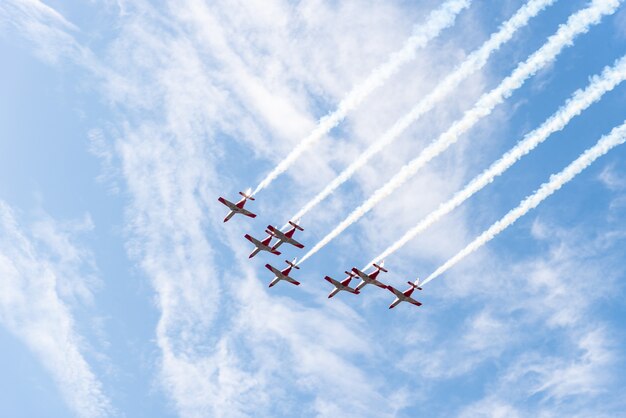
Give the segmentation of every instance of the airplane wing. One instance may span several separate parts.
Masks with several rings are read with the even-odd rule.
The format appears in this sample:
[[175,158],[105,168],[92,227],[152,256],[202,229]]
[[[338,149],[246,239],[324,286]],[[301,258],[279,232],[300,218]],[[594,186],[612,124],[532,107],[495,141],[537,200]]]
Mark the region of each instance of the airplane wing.
[[378,287],[383,289],[386,288],[387,285],[381,282],[376,279],[370,279],[370,283],[373,284]]
[[287,240],[287,237],[283,232],[271,225],[268,225],[267,228],[274,236],[280,240],[285,241]]
[[285,280],[297,286],[300,285],[300,282],[297,281],[288,276],[284,275],[283,278]]
[[340,289],[344,287],[341,283],[334,279],[328,276],[327,276],[323,278],[337,288]]
[[356,274],[364,281],[369,283],[371,280],[367,274],[356,268],[353,268],[352,271]]
[[301,249],[304,248],[304,245],[292,238],[288,238],[283,241],[294,246],[297,248]]
[[237,208],[237,212],[242,214],[251,218],[255,218],[257,215],[243,208]]
[[260,247],[264,247],[263,243],[257,239],[253,237],[248,234],[244,235],[244,237],[258,248]]
[[265,267],[269,270],[276,275],[276,277],[284,278],[285,277],[280,270],[277,269],[269,264],[266,264]]
[[231,210],[236,211],[239,209],[235,204],[229,201],[222,197],[220,197],[219,196],[218,201],[230,208]]
[[292,238],[289,238],[285,241],[288,243],[300,249],[304,248],[304,245]]
[[404,294],[400,291],[396,289],[392,286],[385,287],[397,297],[401,299],[401,300],[405,298]]
[[406,301],[416,306],[421,306],[422,304],[422,303],[412,298],[408,298],[407,300],[406,298]]

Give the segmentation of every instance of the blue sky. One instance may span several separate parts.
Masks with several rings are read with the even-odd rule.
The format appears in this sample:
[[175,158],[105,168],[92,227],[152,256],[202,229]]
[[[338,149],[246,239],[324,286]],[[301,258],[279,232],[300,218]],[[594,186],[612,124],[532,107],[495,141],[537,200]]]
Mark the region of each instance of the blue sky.
[[[345,269],[368,262],[559,109],[572,94],[626,53],[626,5],[595,23],[423,169],[307,261],[297,273],[300,288],[283,283],[267,289],[271,276],[262,265],[304,254],[284,245],[280,259],[263,254],[249,261],[245,232],[260,237],[266,224],[283,224],[462,62],[526,1],[468,1],[451,26],[444,29],[387,79],[250,203],[258,218],[221,223],[226,211],[216,197],[236,198],[238,190],[254,187],[315,128],[319,118],[329,113],[428,20],[439,1],[216,0],[155,1],[95,0],[88,2],[6,0],[0,4],[0,335],[0,416],[94,417],[315,416],[554,417],[625,416],[625,290],[626,148],[618,146],[476,252],[428,285],[419,295],[420,309],[404,303],[389,312],[390,293],[368,287],[358,297],[342,293],[329,301],[325,274],[339,279]],[[623,121],[626,87],[622,82],[473,197],[386,259],[386,282],[404,290],[406,281],[425,277]],[[546,42],[570,15],[590,5],[586,0],[557,0],[536,15],[471,75],[302,220],[302,240],[309,249],[358,206]],[[622,3],[615,0],[595,0],[595,5]]]

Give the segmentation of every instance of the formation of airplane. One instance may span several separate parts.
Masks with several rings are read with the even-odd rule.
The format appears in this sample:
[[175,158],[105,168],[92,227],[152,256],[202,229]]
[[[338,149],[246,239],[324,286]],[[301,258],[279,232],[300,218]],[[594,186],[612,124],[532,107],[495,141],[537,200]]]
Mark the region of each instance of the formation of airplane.
[[[261,251],[265,251],[277,255],[282,254],[276,249],[284,243],[288,243],[300,249],[304,248],[304,245],[294,239],[293,236],[296,230],[303,231],[303,228],[298,225],[299,221],[294,222],[289,220],[289,224],[292,228],[285,232],[283,232],[269,224],[265,232],[269,235],[261,241],[247,234],[244,237],[249,241],[254,244],[256,248],[252,252],[249,256],[250,259]],[[278,240],[274,245],[271,245],[271,240],[275,238]]]
[[285,260],[289,267],[282,270],[279,270],[269,264],[266,264],[265,267],[269,270],[275,275],[274,279],[270,282],[269,286],[270,288],[277,284],[279,281],[283,280],[295,285],[300,285],[300,283],[289,276],[290,273],[293,268],[300,269],[296,264],[297,258],[295,258],[291,261]]
[[[342,291],[353,294],[358,295],[365,286],[372,285],[389,291],[395,295],[395,299],[388,308],[392,309],[402,302],[406,302],[418,307],[423,304],[412,297],[413,292],[417,289],[422,290],[419,286],[419,278],[415,283],[408,281],[410,287],[403,292],[380,281],[379,276],[382,271],[387,274],[388,270],[384,268],[384,260],[379,264],[373,263],[371,271],[367,273],[355,267],[349,271],[345,271],[347,277],[341,281],[336,280],[329,276],[325,276],[324,280],[333,285],[333,290],[329,293],[328,298],[332,298]],[[266,237],[260,240],[246,233],[244,237],[255,246],[254,250],[249,254],[249,258],[253,258],[259,253],[264,251],[274,255],[281,255],[281,252],[277,250],[281,245],[286,243],[298,249],[303,249],[304,245],[294,238],[296,231],[305,231],[300,225],[300,220],[288,221],[289,228],[284,232],[269,224],[265,230]],[[224,219],[224,223],[231,219],[234,215],[239,214],[252,218],[258,216],[244,207],[248,200],[255,201],[249,188],[246,192],[238,192],[243,198],[234,204],[222,197],[218,197],[218,201],[228,207],[230,211]],[[285,260],[288,266],[281,271],[268,263],[264,266],[275,275],[269,284],[270,289],[282,280],[297,286],[301,284],[291,276],[293,269],[301,269],[296,263],[297,257],[291,261]],[[361,280],[356,287],[350,286],[351,281],[357,278]],[[273,239],[277,241],[272,244]]]
[[230,211],[224,219],[223,222],[226,222],[232,218],[236,214],[241,214],[254,219],[257,215],[249,211],[244,208],[245,204],[248,200],[255,201],[251,194],[251,189],[249,189],[245,192],[239,192],[239,194],[244,197],[236,203],[231,202],[222,197],[218,197],[218,201],[228,207]]

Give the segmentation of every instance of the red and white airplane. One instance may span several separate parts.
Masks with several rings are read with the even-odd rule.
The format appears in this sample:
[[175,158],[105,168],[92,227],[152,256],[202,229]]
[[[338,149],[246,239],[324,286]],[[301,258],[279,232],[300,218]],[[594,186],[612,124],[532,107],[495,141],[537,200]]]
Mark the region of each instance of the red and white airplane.
[[295,285],[300,285],[300,283],[289,276],[290,272],[291,272],[292,268],[299,269],[299,267],[295,264],[297,259],[296,257],[291,261],[286,260],[286,263],[290,266],[280,271],[269,264],[264,265],[268,270],[272,271],[275,275],[274,279],[270,282],[269,287],[272,287],[280,281],[284,280]]
[[247,234],[245,236],[246,239],[255,245],[256,248],[250,253],[249,258],[253,257],[261,251],[266,251],[271,253],[275,255],[280,255],[280,252],[271,247],[271,241],[274,237],[268,230],[264,231],[269,235],[261,241]]
[[340,282],[328,276],[327,275],[324,279],[330,283],[335,287],[328,296],[328,298],[331,298],[341,291],[346,291],[350,293],[357,294],[361,293],[359,291],[349,286],[351,280],[357,276],[355,273],[346,271],[345,273],[349,276],[347,278]]
[[352,271],[362,279],[362,280],[355,289],[359,291],[368,284],[372,284],[383,289],[387,288],[387,285],[379,281],[377,278],[381,271],[385,273],[389,271],[384,268],[384,260],[379,265],[374,262],[373,266],[376,270],[368,274],[356,268],[353,268]]
[[410,288],[403,292],[400,291],[391,286],[387,286],[387,289],[394,294],[396,298],[389,307],[390,310],[402,302],[407,302],[419,307],[423,304],[411,297],[411,296],[415,289],[422,290],[419,286],[419,279],[414,283],[409,281],[407,282],[410,286]]
[[224,219],[224,223],[231,219],[234,215],[238,213],[242,214],[251,218],[255,218],[257,215],[243,208],[248,199],[249,200],[254,201],[254,199],[251,194],[251,189],[249,189],[245,192],[239,192],[239,194],[244,197],[235,204],[229,201],[222,197],[218,197],[218,201],[227,206],[231,210]]
[[267,228],[272,235],[278,239],[278,241],[273,247],[273,249],[276,249],[284,243],[290,244],[300,249],[304,248],[304,245],[295,240],[293,236],[296,230],[303,231],[303,228],[298,225],[300,220],[294,222],[290,221],[288,222],[292,228],[285,232],[283,232],[269,224]]

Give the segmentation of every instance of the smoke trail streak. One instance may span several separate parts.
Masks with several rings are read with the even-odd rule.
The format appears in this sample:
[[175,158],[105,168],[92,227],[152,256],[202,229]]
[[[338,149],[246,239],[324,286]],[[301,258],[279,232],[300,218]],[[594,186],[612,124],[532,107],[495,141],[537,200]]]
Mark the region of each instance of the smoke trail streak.
[[512,210],[483,233],[471,243],[437,269],[424,281],[423,285],[440,276],[468,255],[487,243],[497,235],[538,205],[589,166],[597,159],[607,153],[613,148],[626,142],[626,121],[621,126],[614,128],[611,133],[601,138],[596,145],[588,149],[562,171],[551,176],[549,181],[545,183],[534,193],[522,201],[519,206]]
[[481,69],[487,62],[491,54],[499,49],[503,44],[511,39],[517,30],[527,25],[530,19],[534,17],[547,7],[553,4],[557,0],[530,0],[515,13],[508,21],[501,25],[499,30],[491,35],[489,39],[479,48],[473,52],[427,96],[423,99],[404,116],[400,119],[345,169],[317,195],[302,207],[291,219],[296,219],[302,217],[326,198],[345,182],[351,178],[354,173],[366,164],[375,155],[387,147],[401,135],[407,128],[424,114],[429,111],[441,100],[449,94],[465,79],[475,72]]
[[554,114],[539,127],[525,136],[518,144],[471,181],[449,200],[441,205],[423,219],[369,263],[368,265],[388,257],[418,235],[493,181],[497,177],[544,141],[552,134],[563,129],[573,118],[579,115],[590,106],[601,99],[603,95],[614,88],[626,79],[626,55],[615,62],[614,66],[605,68],[601,75],[593,77],[589,85],[583,90],[576,91],[568,101]]
[[300,155],[342,121],[348,113],[361,103],[367,96],[380,86],[390,77],[395,74],[402,65],[414,59],[417,49],[425,46],[429,41],[438,36],[441,31],[453,25],[458,14],[470,5],[471,0],[449,0],[438,9],[433,11],[423,25],[419,25],[415,34],[408,39],[400,50],[391,55],[389,60],[375,69],[365,81],[354,87],[340,103],[336,110],[320,119],[316,128],[295,147],[260,183],[252,193],[255,194],[270,185],[277,177],[288,169]]
[[403,184],[414,175],[427,163],[457,141],[460,135],[466,132],[482,118],[489,115],[495,107],[506,99],[530,77],[546,65],[554,60],[564,47],[572,45],[575,37],[588,31],[591,26],[600,22],[602,16],[614,13],[622,0],[593,0],[589,6],[570,16],[566,24],[560,26],[556,33],[548,38],[547,42],[524,62],[519,65],[498,87],[483,95],[472,109],[466,112],[461,119],[454,122],[452,126],[436,140],[427,146],[417,157],[407,164],[388,182],[376,191],[309,251],[300,261],[300,264],[313,255],[368,212],[375,206]]

